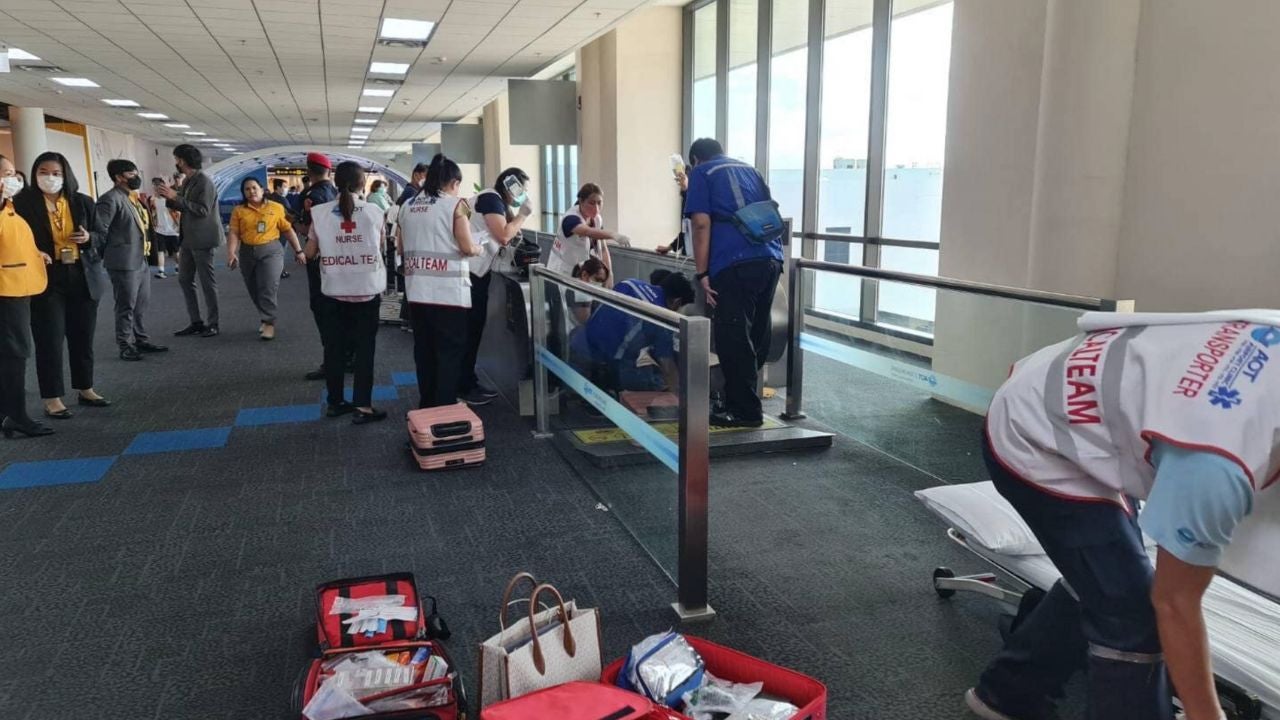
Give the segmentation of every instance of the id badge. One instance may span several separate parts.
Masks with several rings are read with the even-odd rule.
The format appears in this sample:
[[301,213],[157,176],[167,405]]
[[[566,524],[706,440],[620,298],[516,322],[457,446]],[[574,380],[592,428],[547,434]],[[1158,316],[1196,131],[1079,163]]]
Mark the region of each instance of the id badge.
[[61,264],[74,264],[75,262],[74,251],[70,248],[61,248],[59,252],[59,257]]
[[264,221],[258,221],[256,228],[256,231],[260,234],[266,232],[267,228],[267,223]]

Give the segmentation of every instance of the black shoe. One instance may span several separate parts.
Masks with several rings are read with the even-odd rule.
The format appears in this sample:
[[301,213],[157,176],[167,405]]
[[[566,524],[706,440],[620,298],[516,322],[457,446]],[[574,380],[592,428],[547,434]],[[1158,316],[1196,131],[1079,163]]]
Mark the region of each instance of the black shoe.
[[319,369],[308,371],[303,378],[308,381],[324,380],[326,376],[326,371],[322,365]]
[[87,398],[81,395],[78,399],[78,404],[83,406],[96,407],[107,407],[112,404],[108,399],[100,397],[98,398]]
[[281,275],[280,276],[281,279],[286,279],[290,277],[290,273],[287,271],[282,271]]
[[328,404],[326,411],[326,416],[330,418],[340,417],[340,416],[356,412],[355,406],[347,402],[343,402],[335,404]]
[[489,404],[494,400],[493,396],[489,396],[484,393],[477,387],[468,392],[459,398],[463,402],[471,406],[481,406]]
[[762,418],[751,420],[738,417],[728,412],[722,413],[713,413],[710,417],[710,425],[715,427],[760,428],[764,423]]
[[54,429],[35,421],[30,421],[24,424],[15,422],[6,417],[0,424],[0,430],[6,438],[11,438],[17,433],[29,437],[45,436],[54,434]]
[[61,420],[71,419],[73,417],[73,413],[68,408],[63,408],[62,410],[54,412],[45,409],[45,415],[50,418]]
[[200,334],[200,336],[205,338],[212,337],[219,335],[220,333],[219,327],[216,325],[210,325],[205,328]]
[[482,384],[478,384],[475,389],[480,394],[489,398],[496,398],[501,394],[495,389],[489,388]]
[[166,346],[153,344],[147,341],[136,342],[135,348],[141,353],[161,353],[166,352],[170,349]]
[[375,409],[371,412],[366,412],[356,409],[351,424],[358,425],[381,421],[387,419],[387,412],[382,410]]
[[174,335],[179,337],[197,335],[202,333],[207,329],[203,323],[193,323],[185,328],[174,333]]
[[120,359],[127,361],[140,361],[144,358],[134,346],[123,346],[120,350]]

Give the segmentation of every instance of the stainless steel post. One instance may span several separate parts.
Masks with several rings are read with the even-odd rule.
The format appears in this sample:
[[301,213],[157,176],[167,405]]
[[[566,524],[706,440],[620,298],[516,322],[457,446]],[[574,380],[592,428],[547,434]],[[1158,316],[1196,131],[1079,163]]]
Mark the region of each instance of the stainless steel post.
[[806,417],[802,410],[803,404],[803,353],[800,342],[804,327],[804,275],[806,271],[793,259],[789,261],[788,286],[788,338],[786,407],[782,417],[787,420],[797,420]]
[[687,317],[680,320],[679,355],[680,393],[679,418],[678,543],[678,602],[672,606],[682,621],[710,620],[716,614],[708,602],[708,534],[709,456],[710,320],[703,317]]
[[545,279],[541,275],[546,269],[541,265],[535,264],[529,268],[531,305],[530,311],[533,334],[534,358],[534,401],[536,424],[535,435],[539,437],[550,437],[547,387],[548,383],[547,370],[540,356],[540,349],[546,347],[548,317],[547,312]]

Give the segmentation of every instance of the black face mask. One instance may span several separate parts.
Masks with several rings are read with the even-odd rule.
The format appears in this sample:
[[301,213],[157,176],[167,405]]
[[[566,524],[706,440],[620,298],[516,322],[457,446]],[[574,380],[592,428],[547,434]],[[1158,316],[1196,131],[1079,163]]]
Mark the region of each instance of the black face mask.
[[180,174],[184,174],[184,172],[182,166],[178,164],[175,164],[175,168],[178,173]]
[[142,178],[136,175],[132,177],[127,179],[127,187],[131,190],[137,190],[141,188],[142,184]]

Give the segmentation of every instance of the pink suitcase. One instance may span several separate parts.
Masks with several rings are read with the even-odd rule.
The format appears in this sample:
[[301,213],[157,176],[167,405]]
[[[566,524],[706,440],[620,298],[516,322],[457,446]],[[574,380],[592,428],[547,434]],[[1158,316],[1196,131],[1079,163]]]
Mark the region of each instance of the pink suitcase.
[[484,427],[481,421],[468,406],[462,403],[448,406],[414,410],[407,413],[407,424],[412,454],[422,470],[433,470],[475,466],[483,463],[486,456]]

